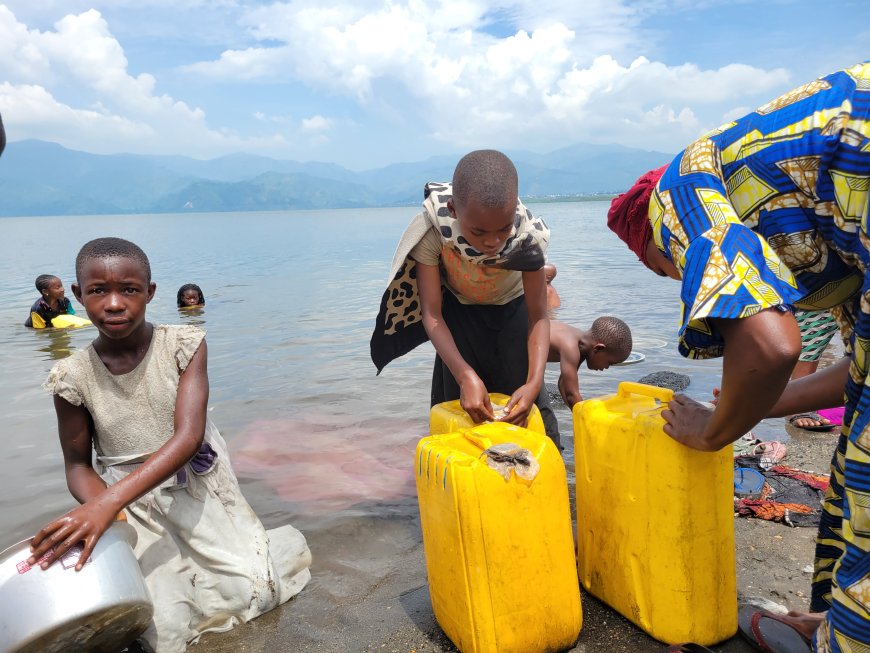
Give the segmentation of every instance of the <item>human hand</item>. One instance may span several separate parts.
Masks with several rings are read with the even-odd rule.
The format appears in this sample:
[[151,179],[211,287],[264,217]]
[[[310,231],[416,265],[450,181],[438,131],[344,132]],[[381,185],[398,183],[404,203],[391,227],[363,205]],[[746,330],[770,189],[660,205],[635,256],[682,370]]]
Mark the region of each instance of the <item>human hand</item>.
[[496,421],[500,421],[513,424],[524,427],[527,426],[529,413],[539,393],[534,391],[532,387],[526,384],[515,391],[505,406],[504,415]]
[[558,382],[558,389],[561,397],[566,406],[570,409],[573,408],[574,404],[582,401],[582,396],[578,389],[572,388],[577,383],[572,383],[570,379],[564,374],[560,374]]
[[693,448],[700,448],[697,446],[700,436],[704,433],[709,422],[712,417],[714,410],[705,405],[694,400],[685,395],[677,394],[668,404],[666,409],[662,411],[661,416],[665,421],[664,432],[676,440]]
[[718,405],[718,402],[721,391],[719,387],[714,387],[712,391],[713,398],[710,403],[714,405]]
[[42,528],[31,541],[31,557],[26,561],[33,566],[39,561],[42,569],[46,569],[74,546],[80,542],[84,545],[75,568],[79,572],[90,557],[96,543],[114,520],[122,518],[118,511],[106,502],[95,499],[75,508]]
[[477,374],[473,372],[469,372],[460,382],[460,405],[475,423],[479,423],[490,420],[494,418],[493,410],[488,392],[484,384]]

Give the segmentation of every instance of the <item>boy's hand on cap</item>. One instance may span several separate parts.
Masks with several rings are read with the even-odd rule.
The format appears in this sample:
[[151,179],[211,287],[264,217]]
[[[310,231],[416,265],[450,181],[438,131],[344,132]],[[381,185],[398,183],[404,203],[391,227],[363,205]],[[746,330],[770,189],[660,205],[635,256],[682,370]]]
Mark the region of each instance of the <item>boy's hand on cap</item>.
[[524,427],[527,425],[529,413],[539,393],[534,391],[532,387],[527,384],[515,391],[508,402],[505,406],[505,414],[497,421],[501,421]]
[[493,410],[487,389],[480,378],[474,372],[470,372],[460,383],[460,404],[463,409],[475,423],[493,420],[494,416]]

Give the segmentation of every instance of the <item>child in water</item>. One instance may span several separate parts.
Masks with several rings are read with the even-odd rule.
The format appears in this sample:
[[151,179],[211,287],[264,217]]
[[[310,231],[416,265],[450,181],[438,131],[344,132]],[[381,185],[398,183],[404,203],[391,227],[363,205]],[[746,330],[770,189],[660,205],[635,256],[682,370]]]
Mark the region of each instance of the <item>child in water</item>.
[[547,302],[547,308],[551,311],[561,306],[561,301],[558,293],[552,282],[558,273],[555,265],[551,263],[546,263],[543,268],[546,282]]
[[596,319],[587,332],[562,322],[550,320],[550,342],[548,362],[560,362],[560,373],[558,388],[564,402],[568,408],[573,408],[574,404],[583,400],[579,390],[578,372],[580,365],[585,362],[588,368],[594,370],[603,370],[626,360],[632,349],[632,336],[629,327],[620,319],[610,316],[603,316]]
[[177,308],[190,308],[201,307],[206,304],[203,293],[200,287],[195,284],[189,283],[180,287],[177,294]]
[[[86,243],[76,258],[77,283],[71,289],[100,333],[90,345],[54,365],[44,386],[54,397],[68,486],[80,505],[42,528],[31,541],[31,565],[45,553],[44,569],[79,542],[85,543],[75,570],[82,568],[97,541],[123,509],[138,536],[135,552],[155,607],[154,619],[142,637],[159,653],[180,653],[204,632],[225,630],[259,616],[295,596],[309,581],[310,552],[303,535],[289,524],[267,532],[242,495],[222,437],[207,416],[208,386],[206,332],[195,326],[155,326],[146,320],[146,308],[156,290],[146,255],[136,244],[117,238],[102,238]],[[92,447],[97,464],[92,466]]]
[[30,310],[30,314],[24,324],[27,327],[42,329],[43,328],[52,327],[52,319],[59,315],[66,314],[74,315],[75,311],[69,299],[65,297],[65,290],[60,278],[54,275],[44,274],[38,276],[35,281],[36,288],[40,293],[40,297],[35,301]]

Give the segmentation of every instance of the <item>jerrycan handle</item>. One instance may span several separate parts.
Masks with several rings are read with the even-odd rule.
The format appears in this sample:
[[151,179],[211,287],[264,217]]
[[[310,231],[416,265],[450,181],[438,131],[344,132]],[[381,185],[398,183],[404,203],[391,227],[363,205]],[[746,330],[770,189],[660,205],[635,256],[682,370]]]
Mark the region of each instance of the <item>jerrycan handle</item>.
[[647,396],[658,400],[663,403],[670,402],[673,398],[673,391],[669,389],[633,382],[620,382],[617,393],[620,398],[627,398],[633,394],[637,394]]
[[490,439],[477,435],[470,429],[463,431],[463,436],[474,445],[479,448],[482,452],[488,449],[493,445]]

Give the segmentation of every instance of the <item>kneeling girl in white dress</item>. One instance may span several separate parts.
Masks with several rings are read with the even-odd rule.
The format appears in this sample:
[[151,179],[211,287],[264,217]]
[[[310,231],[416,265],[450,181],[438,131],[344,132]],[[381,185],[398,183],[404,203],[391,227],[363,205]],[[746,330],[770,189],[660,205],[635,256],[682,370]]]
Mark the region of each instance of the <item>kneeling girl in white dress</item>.
[[[156,291],[147,257],[137,245],[118,238],[102,238],[87,243],[77,255],[75,294],[100,334],[89,346],[55,365],[44,385],[54,396],[69,491],[82,505],[46,525],[32,540],[32,565],[45,554],[44,568],[79,542],[85,543],[77,569],[88,559],[95,543],[122,510],[138,534],[135,552],[155,606],[154,619],[143,637],[159,653],[180,653],[204,632],[226,630],[266,612],[296,595],[308,583],[311,555],[303,535],[289,524],[267,532],[241,493],[222,437],[207,417],[208,387],[206,333],[196,326],[155,326],[145,320],[145,309]],[[96,453],[96,465],[92,465],[92,448]]]

